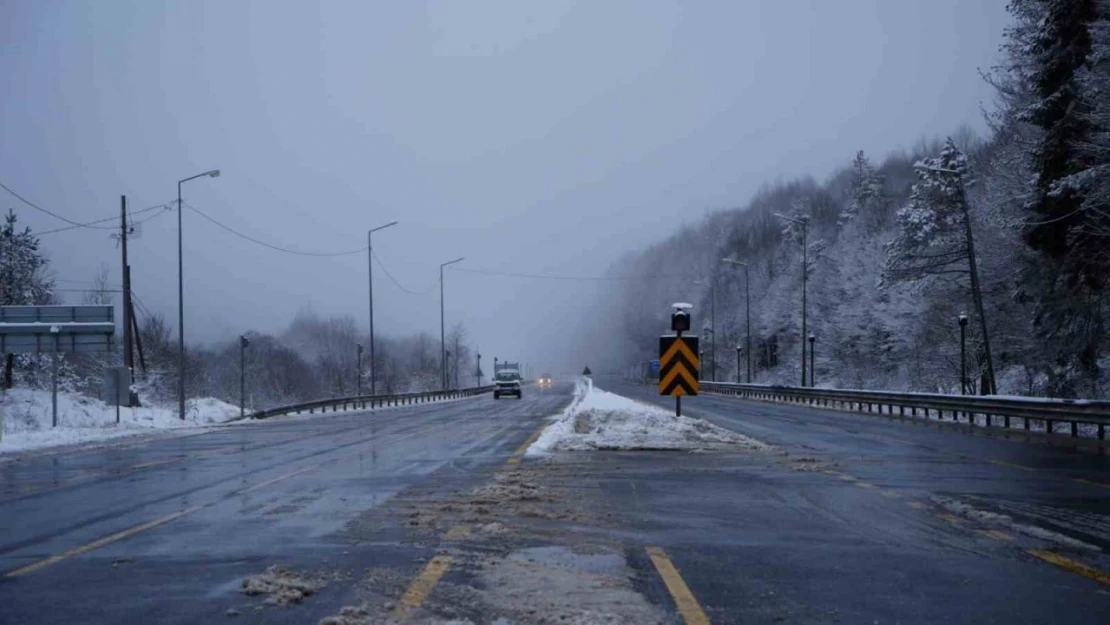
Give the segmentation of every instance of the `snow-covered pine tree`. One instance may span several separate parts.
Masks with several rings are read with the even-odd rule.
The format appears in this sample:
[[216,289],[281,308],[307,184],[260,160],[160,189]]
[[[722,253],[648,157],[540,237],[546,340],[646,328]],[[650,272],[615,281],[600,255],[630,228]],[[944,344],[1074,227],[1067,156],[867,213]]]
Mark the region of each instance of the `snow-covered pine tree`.
[[1033,151],[1036,186],[1029,204],[1024,233],[1026,242],[1040,257],[1029,264],[1023,278],[1022,296],[1035,304],[1034,326],[1039,340],[1052,354],[1050,393],[1056,395],[1098,395],[1099,361],[1107,346],[1105,318],[1110,258],[1106,243],[1110,230],[1110,106],[1106,103],[1110,78],[1110,3],[1105,0],[1014,0],[1009,7],[1018,25],[1007,33],[1011,82],[1025,88],[1027,95],[1018,115],[1042,131]]
[[[10,209],[3,226],[0,230],[0,305],[42,305],[54,303],[54,282],[49,273],[49,262],[40,250],[38,238],[33,235],[29,227],[25,228],[21,231],[17,228],[17,215]],[[14,355],[4,354],[3,388],[11,388],[13,381]]]
[[852,163],[852,196],[844,206],[838,218],[838,224],[843,225],[854,219],[862,213],[865,214],[874,209],[875,204],[882,199],[884,182],[882,176],[876,172],[863,151],[858,151]]
[[895,237],[887,246],[887,257],[882,276],[883,284],[902,282],[924,286],[940,280],[968,278],[975,312],[981,334],[985,364],[983,391],[992,394],[996,389],[995,374],[977,269],[970,215],[965,186],[970,174],[970,166],[966,156],[949,137],[938,157],[923,159],[914,165],[919,179],[912,189],[909,203],[897,212],[898,231]]

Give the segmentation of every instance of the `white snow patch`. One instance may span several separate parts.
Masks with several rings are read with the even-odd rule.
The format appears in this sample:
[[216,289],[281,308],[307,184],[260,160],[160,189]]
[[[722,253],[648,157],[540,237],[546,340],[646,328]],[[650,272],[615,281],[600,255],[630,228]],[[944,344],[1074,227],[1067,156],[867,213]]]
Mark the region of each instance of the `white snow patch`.
[[938,504],[952,512],[982,523],[1000,525],[1019,533],[1043,540],[1079,549],[1101,551],[1098,547],[1047,529],[1018,522],[1008,515],[978,509],[966,504],[943,496],[933,496],[932,499]]
[[587,377],[578,382],[572,402],[562,413],[554,417],[552,422],[525,452],[526,457],[558,451],[589,450],[678,450],[699,451],[725,449],[740,447],[753,450],[768,449],[767,445],[754,439],[714,425],[704,420],[685,416],[677,417],[667,410],[595,388]]
[[176,410],[157,407],[119,408],[120,423],[116,424],[116,407],[108,405],[98,399],[67,392],[58,392],[58,427],[52,427],[51,395],[49,391],[25,389],[13,389],[0,396],[0,411],[3,422],[3,438],[0,442],[0,454],[81,443],[92,442],[166,431],[181,433],[204,426],[222,423],[239,416],[239,408],[214,398],[202,398],[189,400],[186,405],[186,420],[181,420]]

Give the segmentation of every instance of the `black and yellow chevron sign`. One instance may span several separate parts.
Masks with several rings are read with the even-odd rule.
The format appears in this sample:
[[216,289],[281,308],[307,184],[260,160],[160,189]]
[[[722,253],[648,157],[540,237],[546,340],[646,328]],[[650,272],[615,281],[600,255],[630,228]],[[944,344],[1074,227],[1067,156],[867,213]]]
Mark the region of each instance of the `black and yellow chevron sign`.
[[689,396],[698,394],[699,363],[698,350],[698,337],[691,337],[661,336],[660,341],[660,377],[659,387],[660,395],[669,396]]

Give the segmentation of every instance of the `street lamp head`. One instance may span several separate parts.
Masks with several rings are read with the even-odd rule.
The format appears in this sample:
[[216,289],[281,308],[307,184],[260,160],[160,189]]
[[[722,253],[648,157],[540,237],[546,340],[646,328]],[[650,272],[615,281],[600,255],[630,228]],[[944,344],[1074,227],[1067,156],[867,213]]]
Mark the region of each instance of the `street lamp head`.
[[960,326],[966,326],[968,322],[968,318],[966,314],[962,312],[961,312],[958,317],[958,321]]
[[216,169],[204,173],[212,178],[216,178],[220,176],[220,170]]
[[460,257],[456,259],[442,264],[441,267],[444,267],[458,263],[464,260],[464,257]]
[[390,222],[381,226],[372,229],[368,232],[374,232],[393,226],[397,225],[399,222],[395,220],[395,221]]

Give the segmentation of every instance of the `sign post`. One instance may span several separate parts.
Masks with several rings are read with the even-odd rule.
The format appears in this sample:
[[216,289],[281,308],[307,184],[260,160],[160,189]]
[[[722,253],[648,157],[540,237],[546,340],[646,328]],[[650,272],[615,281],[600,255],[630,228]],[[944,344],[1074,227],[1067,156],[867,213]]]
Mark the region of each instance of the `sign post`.
[[690,327],[690,317],[686,311],[693,306],[685,303],[675,303],[676,311],[672,314],[671,327],[675,335],[660,336],[659,379],[659,393],[664,396],[674,396],[676,400],[676,417],[681,415],[681,397],[687,395],[697,395],[700,363],[698,355],[698,337],[683,336],[683,332],[688,331]]

